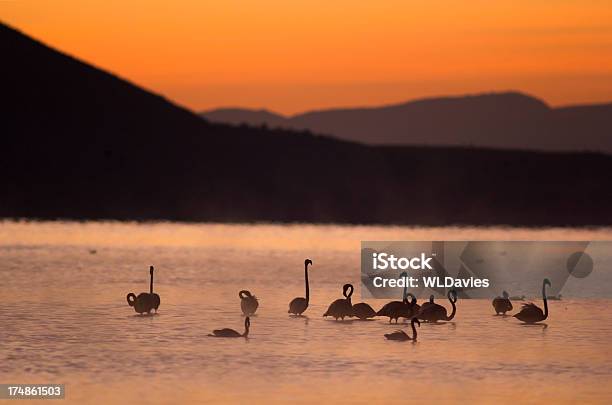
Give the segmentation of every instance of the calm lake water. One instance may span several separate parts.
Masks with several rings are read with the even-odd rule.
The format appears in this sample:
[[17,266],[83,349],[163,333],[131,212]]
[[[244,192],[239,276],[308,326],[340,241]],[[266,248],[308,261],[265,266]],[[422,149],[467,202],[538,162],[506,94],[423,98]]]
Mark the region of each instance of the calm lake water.
[[[330,302],[340,297],[341,287],[347,281],[359,286],[360,240],[496,239],[501,240],[612,240],[612,230],[427,228],[293,225],[252,225],[25,222],[0,221],[0,383],[66,383],[66,403],[169,403],[198,402],[307,403],[316,401],[334,403],[478,402],[522,403],[551,402],[611,403],[612,395],[612,300],[573,298],[550,302],[550,316],[545,325],[521,326],[515,318],[493,316],[490,300],[460,300],[454,322],[420,327],[418,343],[386,341],[382,335],[397,328],[385,320],[336,322],[321,317]],[[244,325],[237,293],[246,288],[260,298],[260,308],[252,319],[250,339],[216,339],[205,336],[214,328],[229,327],[242,331]],[[137,316],[125,301],[126,293],[148,290],[148,265],[156,265],[156,290],[162,301],[158,316]],[[304,294],[303,261],[308,256],[314,263],[310,270],[311,304],[304,318],[292,318],[287,315],[288,301]],[[386,301],[369,301],[378,310]]]

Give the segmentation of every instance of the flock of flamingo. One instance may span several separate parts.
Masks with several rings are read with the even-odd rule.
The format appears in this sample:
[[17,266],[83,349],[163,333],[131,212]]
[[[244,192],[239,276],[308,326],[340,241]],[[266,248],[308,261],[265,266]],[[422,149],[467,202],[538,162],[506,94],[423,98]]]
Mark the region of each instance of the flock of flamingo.
[[[404,288],[403,301],[391,301],[384,305],[379,311],[375,311],[369,304],[363,303],[352,304],[351,298],[354,288],[352,284],[344,284],[343,289],[344,298],[338,299],[331,303],[323,316],[342,320],[346,317],[355,317],[361,320],[365,320],[379,316],[389,317],[389,324],[394,320],[397,325],[399,318],[409,319],[412,332],[410,337],[404,330],[398,330],[384,335],[386,339],[400,341],[416,341],[417,337],[416,325],[420,326],[420,321],[435,323],[439,321],[450,321],[454,318],[457,309],[456,305],[458,297],[455,290],[450,290],[446,295],[453,309],[449,315],[445,307],[434,302],[434,295],[430,296],[428,301],[418,305],[416,297]],[[245,331],[241,333],[229,328],[217,329],[207,336],[230,338],[241,337],[248,338],[250,323],[250,318],[256,311],[259,305],[257,297],[246,290],[241,290],[239,294],[241,310],[246,317],[244,323]],[[150,313],[153,309],[156,313],[161,303],[159,295],[153,292],[153,281],[154,267],[150,265],[150,288],[148,293],[144,292],[137,296],[133,293],[127,294],[127,302],[139,314]],[[523,304],[521,310],[513,316],[526,324],[533,324],[547,319],[548,313],[546,286],[551,286],[549,279],[543,279],[542,292],[544,311],[532,302]],[[305,297],[295,297],[289,304],[288,313],[294,316],[301,316],[308,309],[310,298],[308,268],[313,262],[307,258],[304,263],[305,287]],[[513,309],[511,298],[505,290],[502,295],[493,299],[492,304],[497,315],[504,315]],[[407,273],[403,272],[399,277],[406,277]],[[524,296],[515,299],[524,300]]]

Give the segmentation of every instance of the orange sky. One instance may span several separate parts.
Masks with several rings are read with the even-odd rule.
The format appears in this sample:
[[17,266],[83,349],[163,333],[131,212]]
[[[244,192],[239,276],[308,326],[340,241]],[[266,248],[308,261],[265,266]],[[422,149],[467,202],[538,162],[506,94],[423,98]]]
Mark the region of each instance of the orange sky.
[[570,0],[530,1],[408,1],[231,0],[213,1],[200,0],[164,1],[152,0],[38,1],[0,1],[0,19],[46,43],[152,90],[195,110],[226,106],[263,107],[285,113],[336,106],[373,105],[396,102],[425,96],[514,89],[534,94],[555,105],[591,102],[612,101],[612,7],[609,1]]

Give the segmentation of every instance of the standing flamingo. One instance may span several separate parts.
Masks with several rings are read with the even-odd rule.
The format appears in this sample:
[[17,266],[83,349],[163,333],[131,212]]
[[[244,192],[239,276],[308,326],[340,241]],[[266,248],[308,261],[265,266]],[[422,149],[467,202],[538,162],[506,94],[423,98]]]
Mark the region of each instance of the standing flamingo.
[[509,294],[504,290],[501,297],[497,297],[493,299],[492,304],[496,312],[496,315],[502,314],[505,315],[505,313],[512,310],[513,308],[511,301],[509,298]]
[[428,306],[423,305],[418,315],[419,319],[434,323],[440,320],[450,321],[455,317],[456,311],[457,294],[455,290],[451,290],[446,294],[452,306],[452,311],[450,316],[448,317],[446,308],[438,304],[432,303]]
[[309,302],[309,288],[308,269],[308,265],[312,265],[312,261],[310,259],[306,259],[304,263],[305,267],[305,298],[299,297],[294,298],[290,303],[288,313],[296,315],[300,315],[308,308]]
[[[394,318],[397,324],[399,317],[411,319],[416,313],[415,308],[419,307],[416,303],[416,297],[412,294],[407,292],[407,285],[405,285],[403,292],[403,301],[391,301],[384,305],[376,314],[378,316],[385,316],[389,317],[389,322],[390,324]],[[405,272],[401,272],[400,277],[406,277],[409,275]],[[407,296],[412,296],[412,301],[408,302]]]
[[257,297],[253,295],[247,290],[241,290],[239,293],[239,297],[241,300],[241,309],[244,315],[247,316],[253,315],[256,311],[259,305]]
[[160,303],[160,298],[158,294],[153,293],[153,274],[154,270],[153,266],[150,266],[150,292],[148,293],[145,292],[141,293],[137,296],[133,293],[129,293],[126,298],[129,305],[134,308],[135,312],[141,314],[145,313],[150,313],[153,308],[157,313]]
[[421,307],[421,309],[424,309],[429,306],[435,304],[434,300],[434,296],[432,293],[429,298],[429,301],[423,303]]
[[358,303],[353,305],[353,309],[355,316],[361,320],[367,320],[368,318],[372,318],[376,316],[376,311],[368,304],[364,302],[360,303]]
[[343,287],[343,295],[346,299],[338,299],[332,302],[323,316],[325,317],[330,316],[334,317],[337,321],[340,317],[343,321],[345,317],[353,317],[355,316],[353,308],[351,301],[351,297],[353,293],[354,287],[350,284],[345,284]]

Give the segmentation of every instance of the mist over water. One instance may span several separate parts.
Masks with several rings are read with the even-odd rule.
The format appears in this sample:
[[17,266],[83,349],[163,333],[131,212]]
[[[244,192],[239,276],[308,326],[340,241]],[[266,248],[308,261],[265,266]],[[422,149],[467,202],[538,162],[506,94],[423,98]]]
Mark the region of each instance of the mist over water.
[[[0,383],[66,383],[66,401],[70,403],[164,403],[190,400],[271,403],[327,401],[404,403],[408,401],[465,400],[472,402],[505,402],[572,401],[609,403],[612,395],[609,382],[612,377],[612,301],[608,298],[574,298],[588,293],[549,302],[550,315],[545,325],[523,326],[513,317],[495,317],[490,300],[459,300],[455,320],[443,325],[421,325],[417,343],[386,341],[382,335],[398,328],[385,320],[336,322],[322,317],[330,302],[341,297],[342,284],[350,282],[359,288],[360,240],[612,240],[612,229],[583,229],[429,228],[293,225],[148,224],[101,222],[0,222]],[[216,328],[230,327],[242,333],[244,321],[237,292],[246,288],[259,298],[260,306],[251,320],[250,339],[216,339],[205,336]],[[138,316],[125,300],[126,293],[148,291],[148,265],[155,265],[155,291],[162,297],[158,316]],[[310,272],[311,303],[303,318],[292,318],[286,313],[290,299],[304,295],[303,262],[306,257],[314,260]],[[600,283],[610,283],[610,267],[598,267],[591,275]],[[386,300],[367,300],[377,310]],[[361,302],[359,290],[353,296],[353,303]],[[436,301],[450,308],[447,300]],[[408,331],[408,324],[398,326]]]

